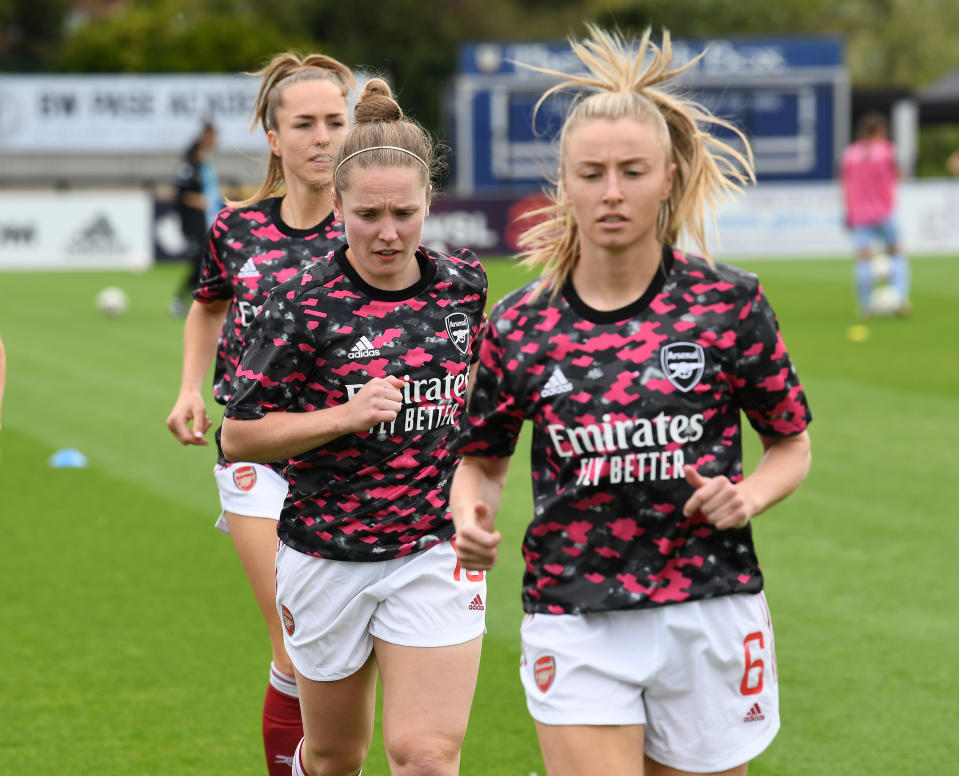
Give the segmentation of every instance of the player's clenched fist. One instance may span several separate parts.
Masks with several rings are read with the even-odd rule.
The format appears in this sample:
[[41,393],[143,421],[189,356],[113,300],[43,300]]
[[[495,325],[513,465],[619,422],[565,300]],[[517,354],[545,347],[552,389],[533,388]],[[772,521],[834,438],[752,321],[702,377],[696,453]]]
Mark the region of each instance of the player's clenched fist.
[[389,423],[395,420],[401,408],[403,398],[402,389],[405,382],[394,376],[388,376],[384,378],[374,378],[366,384],[347,402],[349,431],[355,432],[368,431],[378,423]]
[[721,530],[744,527],[748,522],[752,514],[750,507],[740,489],[725,476],[713,477],[704,477],[694,467],[687,465],[684,469],[687,482],[696,489],[684,505],[683,514],[688,517],[699,511],[705,516],[707,520]]
[[500,532],[494,530],[494,520],[489,508],[485,503],[477,500],[470,515],[461,515],[457,523],[455,547],[459,561],[464,568],[472,570],[489,570],[496,564],[498,547],[502,539]]

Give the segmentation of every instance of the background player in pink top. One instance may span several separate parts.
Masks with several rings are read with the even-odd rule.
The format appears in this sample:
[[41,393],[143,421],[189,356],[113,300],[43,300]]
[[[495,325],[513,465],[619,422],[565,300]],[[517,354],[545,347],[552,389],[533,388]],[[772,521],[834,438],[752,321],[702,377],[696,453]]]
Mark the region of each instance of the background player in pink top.
[[282,614],[286,647],[296,670],[305,735],[294,759],[293,774],[353,776],[362,765],[372,736],[377,673],[383,686],[383,737],[392,774],[457,774],[478,667],[485,614],[485,575],[460,568],[453,550],[447,491],[457,459],[447,446],[462,414],[485,323],[486,277],[481,264],[468,249],[447,255],[420,245],[435,165],[432,142],[419,125],[405,118],[384,81],[373,78],[366,85],[354,112],[354,124],[341,148],[334,179],[336,211],[344,221],[348,242],[323,260],[317,261],[275,288],[251,327],[223,424],[223,448],[229,457],[266,461],[287,458],[288,495],[280,517],[276,572],[276,605]]
[[[748,156],[708,134],[710,123],[736,130],[668,89],[666,82],[684,69],[672,70],[669,35],[658,49],[646,34],[638,46],[591,26],[588,41],[570,43],[587,71],[571,74],[542,70],[561,79],[543,98],[565,88],[588,94],[574,101],[561,131],[559,183],[544,219],[521,238],[528,264],[542,268],[542,275],[494,306],[464,430],[454,447],[464,454],[450,491],[459,557],[466,568],[489,569],[495,563],[501,537],[494,526],[508,465],[524,420],[532,423],[531,455],[534,514],[525,536],[521,676],[549,776],[746,774],[748,762],[766,747],[779,729],[778,692],[772,630],[749,522],[798,487],[809,469],[808,408],[770,307],[754,275],[674,248],[683,230],[702,248],[708,206],[753,178]],[[741,411],[759,436],[764,452],[755,470],[743,477]]]
[[857,258],[855,269],[855,286],[858,305],[861,315],[870,315],[870,298],[875,281],[871,260],[876,253],[877,242],[890,257],[892,283],[899,293],[902,313],[908,310],[909,270],[906,258],[901,252],[895,215],[898,174],[894,145],[889,140],[887,119],[880,113],[870,111],[858,121],[856,140],[844,150],[840,164],[840,177],[843,190],[846,225],[852,232]]
[[[214,398],[224,405],[233,391],[236,368],[248,328],[273,287],[344,242],[341,225],[334,218],[332,192],[333,160],[348,129],[349,110],[346,96],[356,83],[350,69],[334,59],[316,53],[302,58],[292,54],[279,54],[261,72],[262,82],[254,108],[254,122],[261,123],[272,150],[266,179],[254,197],[221,210],[207,237],[199,281],[185,324],[182,376],[179,396],[166,422],[170,430],[183,445],[208,445],[204,435],[211,427],[202,396],[202,383],[212,361],[214,368]],[[230,534],[267,625],[271,641],[272,661],[262,715],[263,738],[269,774],[288,774],[295,747],[302,736],[302,724],[292,664],[284,648],[281,623],[274,604],[276,524],[288,487],[281,473],[286,461],[265,464],[227,461],[219,448],[215,474],[223,510],[216,526]]]

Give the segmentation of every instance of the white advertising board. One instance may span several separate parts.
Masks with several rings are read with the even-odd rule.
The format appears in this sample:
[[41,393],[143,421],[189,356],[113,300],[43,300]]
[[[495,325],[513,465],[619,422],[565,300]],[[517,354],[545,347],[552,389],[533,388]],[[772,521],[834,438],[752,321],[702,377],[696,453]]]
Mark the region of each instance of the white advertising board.
[[115,269],[144,270],[153,264],[154,248],[152,236],[153,199],[149,192],[138,190],[47,192],[14,191],[0,191],[0,269],[41,270]]
[[[733,257],[834,257],[852,254],[852,235],[844,228],[841,190],[837,182],[783,185],[761,183],[720,208],[717,220],[719,240],[711,232],[709,242],[711,252],[716,258]],[[904,181],[899,186],[897,216],[903,250],[910,255],[959,254],[959,181],[937,179]]]
[[218,145],[223,150],[261,152],[266,148],[266,140],[261,129],[250,130],[251,112],[260,79],[240,74],[209,75],[205,74],[168,75],[124,74],[120,75],[74,75],[0,76],[0,153],[49,151],[54,153],[151,152],[182,151],[197,134],[203,122],[209,119],[215,123],[219,132]]
[[[204,121],[212,121],[218,129],[218,150],[228,153],[267,153],[269,148],[261,126],[251,127],[252,111],[262,78],[243,74],[163,74],[59,75],[0,75],[0,155],[15,153],[91,154],[143,152],[147,153],[182,152],[197,135]],[[350,108],[369,76],[357,71],[357,89],[348,95]]]

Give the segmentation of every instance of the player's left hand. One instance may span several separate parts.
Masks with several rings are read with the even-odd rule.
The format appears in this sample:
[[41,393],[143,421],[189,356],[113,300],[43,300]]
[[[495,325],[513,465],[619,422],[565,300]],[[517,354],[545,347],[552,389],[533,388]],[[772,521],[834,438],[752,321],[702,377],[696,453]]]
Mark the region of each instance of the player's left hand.
[[495,530],[493,515],[488,505],[481,501],[476,501],[469,515],[463,515],[457,522],[456,540],[454,546],[460,563],[466,568],[472,570],[490,570],[496,565],[498,558],[498,548],[502,540],[501,532]]
[[686,465],[684,471],[687,482],[695,489],[693,494],[686,502],[683,508],[683,514],[689,518],[698,511],[712,524],[721,530],[746,527],[752,514],[750,506],[740,489],[725,476],[709,477],[702,476],[694,466]]

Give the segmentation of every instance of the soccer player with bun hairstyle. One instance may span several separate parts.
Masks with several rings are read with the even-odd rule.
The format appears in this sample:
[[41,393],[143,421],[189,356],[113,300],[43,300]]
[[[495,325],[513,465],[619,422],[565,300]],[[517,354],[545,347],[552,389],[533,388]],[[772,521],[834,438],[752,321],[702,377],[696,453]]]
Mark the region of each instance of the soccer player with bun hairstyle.
[[[342,226],[333,213],[332,179],[334,158],[349,126],[348,92],[356,85],[350,69],[330,57],[315,54],[302,58],[286,52],[277,56],[258,74],[263,79],[254,108],[254,125],[261,123],[272,151],[266,181],[251,199],[223,208],[207,236],[199,283],[185,323],[181,389],[166,424],[182,445],[208,445],[205,435],[211,426],[202,397],[202,384],[210,364],[214,362],[214,398],[224,405],[232,393],[237,365],[248,327],[274,286],[344,243]],[[216,527],[230,534],[268,627],[273,654],[262,718],[264,746],[270,775],[288,774],[293,753],[303,731],[292,664],[283,644],[282,627],[274,603],[276,526],[288,485],[281,472],[286,462],[229,462],[220,449],[214,472],[222,508]]]
[[433,145],[425,130],[404,116],[384,80],[368,81],[354,111],[354,124],[340,148],[333,178],[335,211],[345,228],[348,243],[276,287],[250,330],[224,420],[222,445],[229,458],[260,461],[288,459],[289,492],[280,517],[276,572],[276,604],[283,621],[286,648],[295,668],[305,734],[293,762],[293,773],[302,776],[352,776],[360,771],[372,736],[377,673],[382,683],[384,743],[392,774],[456,774],[478,672],[486,596],[484,572],[460,568],[453,547],[447,490],[457,459],[448,445],[463,413],[485,326],[486,278],[482,265],[468,249],[448,256],[420,245],[436,163]]
[[[704,251],[704,226],[714,203],[752,180],[749,149],[739,151],[707,133],[711,125],[729,126],[669,88],[671,80],[689,66],[673,68],[669,34],[656,47],[647,30],[635,49],[623,36],[590,26],[586,40],[570,42],[586,73],[543,71],[562,79],[543,99],[563,88],[579,92],[561,129],[559,181],[544,220],[524,234],[525,261],[542,269],[542,276],[498,302],[491,314],[465,428],[453,446],[464,455],[450,491],[458,554],[464,568],[486,570],[495,564],[501,537],[494,524],[511,455],[524,420],[533,422],[531,450],[534,516],[525,534],[521,676],[549,776],[746,774],[748,762],[771,742],[779,726],[777,679],[772,631],[751,534],[751,520],[797,488],[809,469],[808,408],[774,316],[755,275],[676,248],[677,238],[686,233]],[[740,411],[744,412],[763,445],[761,461],[743,477]]]

